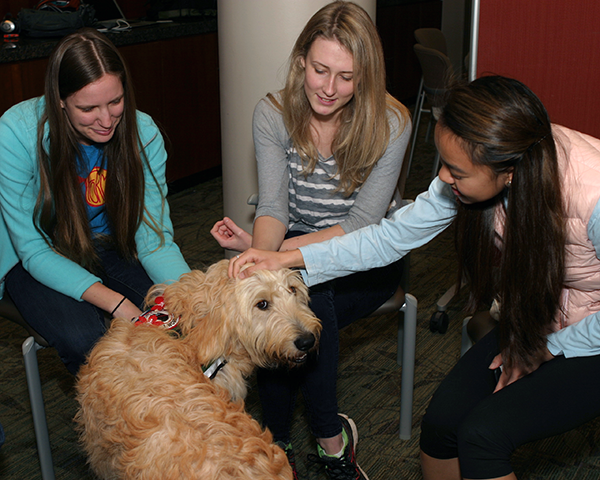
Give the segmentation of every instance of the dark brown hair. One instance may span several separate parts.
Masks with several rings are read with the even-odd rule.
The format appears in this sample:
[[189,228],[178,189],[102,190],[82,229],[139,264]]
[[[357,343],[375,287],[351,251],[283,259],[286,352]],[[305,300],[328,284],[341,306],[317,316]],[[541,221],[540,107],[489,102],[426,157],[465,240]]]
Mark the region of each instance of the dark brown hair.
[[[515,80],[497,76],[489,76],[452,88],[440,120],[440,127],[448,129],[460,139],[474,164],[489,166],[496,175],[512,170],[512,183],[494,199],[478,205],[459,205],[455,233],[460,273],[468,279],[471,291],[469,308],[475,309],[491,297],[500,300],[500,345],[504,352],[504,361],[529,365],[531,358],[545,346],[545,337],[549,332],[560,307],[559,301],[564,282],[565,218],[556,148],[548,115],[541,101],[528,87]],[[497,237],[494,223],[498,209],[505,212],[504,234],[502,238]]]
[[84,267],[94,269],[97,261],[86,211],[77,174],[80,155],[79,137],[61,106],[61,101],[107,74],[115,75],[122,81],[124,92],[124,110],[120,121],[111,140],[104,145],[104,161],[107,172],[105,202],[108,220],[113,233],[111,241],[119,253],[126,258],[136,257],[135,234],[144,217],[144,173],[143,164],[147,162],[138,134],[135,100],[129,74],[124,61],[117,49],[105,36],[93,29],[83,29],[65,37],[57,44],[50,57],[45,80],[45,111],[38,128],[38,158],[40,170],[40,189],[35,211],[36,226],[45,236],[56,251]]

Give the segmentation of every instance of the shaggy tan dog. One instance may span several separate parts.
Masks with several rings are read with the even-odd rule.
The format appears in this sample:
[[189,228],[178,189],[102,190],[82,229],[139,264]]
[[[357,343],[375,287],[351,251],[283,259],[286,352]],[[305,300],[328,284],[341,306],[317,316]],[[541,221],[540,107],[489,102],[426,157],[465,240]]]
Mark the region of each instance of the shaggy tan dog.
[[[321,324],[308,307],[307,289],[297,273],[287,270],[258,272],[247,280],[228,279],[226,260],[209,267],[208,272],[193,271],[172,285],[154,287],[149,296],[149,304],[153,304],[153,296],[162,295],[169,313],[179,317],[180,336],[152,324],[136,325],[127,319],[115,319],[110,329],[94,348],[78,376],[77,389],[80,408],[75,418],[92,470],[103,479],[173,480],[189,479],[292,479],[292,473],[283,450],[272,444],[272,436],[244,411],[242,400],[246,393],[245,379],[258,366],[266,367],[279,364],[297,365],[305,360],[309,351],[315,349]],[[219,357],[227,362],[210,381],[201,369]]]

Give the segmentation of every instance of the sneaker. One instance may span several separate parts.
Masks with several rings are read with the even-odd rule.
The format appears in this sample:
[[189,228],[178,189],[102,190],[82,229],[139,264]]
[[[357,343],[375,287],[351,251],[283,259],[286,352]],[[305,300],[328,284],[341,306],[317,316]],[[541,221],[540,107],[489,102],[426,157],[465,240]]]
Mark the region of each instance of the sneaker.
[[295,457],[291,442],[286,444],[282,441],[278,441],[274,443],[283,449],[288,459],[288,461],[292,469],[293,473],[293,480],[299,480],[298,474],[296,468],[295,461]]
[[343,435],[346,446],[340,458],[333,456],[327,455],[321,447],[317,445],[318,456],[313,455],[309,455],[309,460],[314,463],[319,463],[323,465],[330,479],[335,480],[368,480],[367,476],[357,463],[355,453],[355,449],[358,442],[358,432],[355,422],[344,414],[339,414],[343,429]]

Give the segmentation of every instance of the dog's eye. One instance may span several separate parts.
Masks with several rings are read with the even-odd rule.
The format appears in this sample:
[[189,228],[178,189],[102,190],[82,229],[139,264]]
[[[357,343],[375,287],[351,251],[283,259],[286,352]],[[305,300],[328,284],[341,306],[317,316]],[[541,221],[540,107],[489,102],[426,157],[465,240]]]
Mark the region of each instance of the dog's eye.
[[292,286],[290,286],[290,292],[295,295],[297,291],[296,287]]
[[269,305],[268,301],[264,300],[262,300],[256,304],[256,307],[261,310],[267,310],[269,306]]

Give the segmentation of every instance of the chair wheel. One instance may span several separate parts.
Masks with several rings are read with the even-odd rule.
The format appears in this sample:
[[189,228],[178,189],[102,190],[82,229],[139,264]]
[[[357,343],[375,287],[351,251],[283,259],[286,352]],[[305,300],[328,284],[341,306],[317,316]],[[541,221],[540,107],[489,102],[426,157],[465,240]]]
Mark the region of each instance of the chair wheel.
[[430,320],[430,332],[438,332],[442,334],[446,333],[449,323],[449,318],[448,314],[444,311],[436,311],[432,316]]

